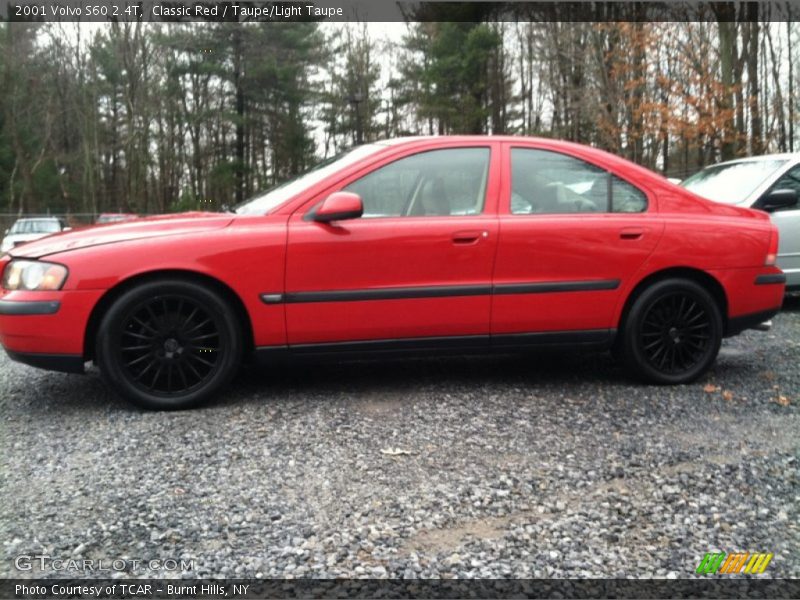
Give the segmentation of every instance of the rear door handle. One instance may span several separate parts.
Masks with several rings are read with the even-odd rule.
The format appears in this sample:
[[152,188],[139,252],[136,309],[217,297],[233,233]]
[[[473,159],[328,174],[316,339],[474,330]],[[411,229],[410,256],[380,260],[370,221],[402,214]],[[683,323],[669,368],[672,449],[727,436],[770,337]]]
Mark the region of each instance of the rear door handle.
[[620,232],[620,238],[624,240],[636,240],[641,238],[644,234],[645,230],[641,228],[623,228]]
[[464,231],[459,231],[453,234],[452,238],[453,244],[465,245],[476,244],[480,239],[488,237],[488,231],[472,230],[466,230]]

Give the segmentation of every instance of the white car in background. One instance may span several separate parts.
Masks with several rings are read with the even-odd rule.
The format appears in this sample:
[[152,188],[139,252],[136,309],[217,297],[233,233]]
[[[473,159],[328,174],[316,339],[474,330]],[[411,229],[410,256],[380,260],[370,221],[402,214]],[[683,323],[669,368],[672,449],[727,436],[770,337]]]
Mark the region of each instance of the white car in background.
[[16,246],[45,237],[49,235],[70,229],[64,219],[53,217],[38,217],[34,218],[21,218],[16,221],[10,229],[6,230],[4,238],[0,247],[0,253],[4,253],[9,251]]
[[681,186],[701,196],[718,202],[769,211],[773,223],[778,227],[780,236],[777,263],[787,276],[786,291],[800,291],[800,206],[797,201],[800,194],[800,153],[767,155],[730,161],[707,167],[681,182]]

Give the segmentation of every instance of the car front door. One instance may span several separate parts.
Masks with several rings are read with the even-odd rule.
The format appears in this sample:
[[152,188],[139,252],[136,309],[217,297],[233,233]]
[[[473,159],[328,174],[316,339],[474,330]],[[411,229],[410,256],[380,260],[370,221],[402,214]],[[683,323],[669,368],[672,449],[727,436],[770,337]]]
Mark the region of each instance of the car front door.
[[510,176],[504,183],[499,210],[500,237],[494,277],[494,300],[492,312],[492,334],[496,345],[524,341],[526,334],[543,341],[601,342],[609,338],[609,330],[615,328],[614,317],[623,293],[627,292],[634,276],[655,248],[664,228],[649,202],[647,194],[622,178],[584,160],[558,152],[528,147],[506,146]]
[[[289,220],[285,304],[289,345],[296,348],[354,341],[356,348],[381,350],[418,344],[425,346],[458,343],[479,346],[489,343],[491,274],[497,241],[498,144],[419,151],[394,158],[355,176],[316,198],[294,213]],[[328,223],[314,222],[312,212],[329,193],[342,190],[359,194],[365,207],[363,217]]]
[[[800,289],[800,204],[786,209],[777,210],[771,213],[771,218],[779,231],[779,250],[777,263],[787,276],[787,288]],[[800,165],[795,165],[783,174],[762,196],[754,205],[755,209],[759,207],[763,199],[775,190],[786,189],[795,190],[800,197]]]

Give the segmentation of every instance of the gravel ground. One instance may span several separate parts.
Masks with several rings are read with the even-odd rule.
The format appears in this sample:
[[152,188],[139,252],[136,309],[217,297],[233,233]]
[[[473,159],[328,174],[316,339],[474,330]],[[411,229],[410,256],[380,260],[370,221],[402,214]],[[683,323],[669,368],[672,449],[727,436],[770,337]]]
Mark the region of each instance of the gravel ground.
[[[768,575],[800,578],[800,299],[791,297],[769,333],[751,332],[725,342],[714,372],[690,386],[652,387],[633,384],[607,355],[545,355],[340,364],[244,373],[215,405],[185,413],[143,413],[114,398],[95,372],[84,377],[42,372],[0,358],[0,577],[53,576],[52,570],[17,572],[13,560],[20,554],[45,553],[59,559],[194,559],[193,577],[687,577],[708,550],[774,552]],[[181,572],[157,571],[145,563],[115,576],[181,576]]]

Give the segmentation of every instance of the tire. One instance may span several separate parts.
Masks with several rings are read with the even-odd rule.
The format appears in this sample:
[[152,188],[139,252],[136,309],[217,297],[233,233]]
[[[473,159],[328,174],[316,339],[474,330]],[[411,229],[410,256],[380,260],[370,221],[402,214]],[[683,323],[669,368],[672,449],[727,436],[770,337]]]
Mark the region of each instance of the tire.
[[122,294],[111,306],[102,319],[96,341],[96,361],[105,380],[123,396],[139,407],[156,410],[178,410],[194,407],[214,396],[233,377],[241,362],[242,335],[239,322],[232,308],[214,291],[197,283],[171,279],[144,283]]
[[661,384],[682,384],[694,381],[711,367],[718,354],[723,334],[723,323],[720,308],[709,292],[696,282],[684,279],[666,279],[652,284],[635,300],[624,324],[622,345],[624,358],[627,366],[633,373],[646,381]]

